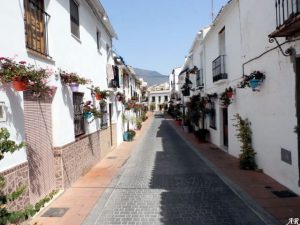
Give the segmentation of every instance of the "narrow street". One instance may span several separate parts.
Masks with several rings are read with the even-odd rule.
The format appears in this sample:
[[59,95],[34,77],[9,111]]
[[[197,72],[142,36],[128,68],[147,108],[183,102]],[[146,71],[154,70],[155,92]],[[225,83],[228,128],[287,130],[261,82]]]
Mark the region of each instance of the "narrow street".
[[124,166],[123,171],[115,182],[114,188],[110,188],[110,192],[106,196],[102,196],[89,216],[84,223],[85,225],[98,224],[108,225],[127,224],[138,224],[145,225],[150,224],[179,225],[215,225],[219,224],[226,225],[259,225],[264,224],[223,182],[192,150],[173,129],[168,123],[168,121],[157,114],[156,117],[137,146],[130,158]]

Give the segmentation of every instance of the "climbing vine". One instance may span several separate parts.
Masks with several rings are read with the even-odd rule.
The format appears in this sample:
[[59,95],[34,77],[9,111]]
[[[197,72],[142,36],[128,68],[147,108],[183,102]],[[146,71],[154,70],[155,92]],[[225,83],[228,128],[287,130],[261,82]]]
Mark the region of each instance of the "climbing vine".
[[[5,194],[3,190],[5,186],[5,178],[2,176],[0,176],[0,225],[6,225],[12,223],[18,223],[27,219],[35,214],[40,211],[43,206],[52,199],[57,192],[56,190],[51,192],[49,195],[42,199],[34,205],[28,205],[24,210],[14,211],[10,211],[6,205],[11,202],[15,201],[25,193],[27,189],[26,186],[21,186],[11,193]],[[4,159],[4,154],[8,152],[12,153],[24,147],[26,143],[22,142],[18,144],[14,141],[10,140],[10,134],[6,128],[0,128],[0,160]]]
[[241,143],[241,153],[239,156],[240,163],[240,167],[241,169],[250,170],[255,170],[257,169],[257,165],[255,159],[256,152],[255,151],[252,146],[252,137],[251,124],[249,120],[248,119],[244,119],[238,114],[234,114],[234,119],[237,123],[233,125],[236,127],[237,135],[236,135],[238,139]]

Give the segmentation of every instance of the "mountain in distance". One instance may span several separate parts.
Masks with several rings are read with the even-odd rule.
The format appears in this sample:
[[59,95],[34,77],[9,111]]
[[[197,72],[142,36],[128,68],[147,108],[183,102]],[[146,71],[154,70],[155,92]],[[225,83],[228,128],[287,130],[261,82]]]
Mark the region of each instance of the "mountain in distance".
[[148,70],[137,68],[133,68],[138,78],[143,78],[144,81],[148,83],[148,86],[151,86],[159,84],[166,82],[168,82],[168,76],[160,74],[160,73],[156,71]]

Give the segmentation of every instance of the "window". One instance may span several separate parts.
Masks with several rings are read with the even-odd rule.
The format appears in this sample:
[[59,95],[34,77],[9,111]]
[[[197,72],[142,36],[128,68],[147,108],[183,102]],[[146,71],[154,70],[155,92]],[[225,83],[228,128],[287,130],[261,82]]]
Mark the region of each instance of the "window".
[[77,92],[73,92],[73,97],[74,115],[74,125],[75,137],[76,137],[85,133],[84,125],[83,108],[82,106],[83,98],[84,93]]
[[42,0],[24,0],[25,19],[24,17],[25,24],[26,46],[26,47],[31,50],[46,56],[48,56],[48,45],[47,40],[48,42],[47,33],[47,27],[48,21],[50,17],[44,10],[44,1]]
[[71,28],[71,33],[77,37],[78,38],[80,38],[79,25],[79,10],[78,5],[74,0],[70,0],[70,12]]
[[211,111],[209,119],[209,122],[210,128],[216,129],[216,115],[215,102],[211,102]]
[[203,69],[201,69],[197,71],[196,76],[196,83],[197,87],[203,87],[204,84],[203,79]]
[[164,96],[164,101],[167,102],[168,100],[168,96]]
[[101,119],[101,128],[104,129],[102,128],[107,128],[108,126],[108,116],[107,109],[107,105],[106,101],[102,100],[104,101],[100,101],[100,110],[102,114]]
[[219,33],[219,55],[224,55],[226,54],[225,39],[225,27],[223,27]]
[[159,96],[159,104],[161,101],[161,96]]
[[157,101],[155,100],[155,96],[152,96],[152,102],[153,102]]
[[97,49],[100,50],[101,46],[101,33],[97,30],[96,34],[97,42]]

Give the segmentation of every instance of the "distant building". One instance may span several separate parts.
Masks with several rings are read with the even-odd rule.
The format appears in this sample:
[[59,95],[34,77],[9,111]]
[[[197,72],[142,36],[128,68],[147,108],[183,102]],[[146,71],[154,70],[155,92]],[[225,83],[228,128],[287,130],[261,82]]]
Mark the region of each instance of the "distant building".
[[169,83],[168,82],[152,86],[148,88],[148,104],[150,108],[154,107],[154,110],[163,110],[168,105],[170,93]]

